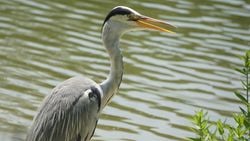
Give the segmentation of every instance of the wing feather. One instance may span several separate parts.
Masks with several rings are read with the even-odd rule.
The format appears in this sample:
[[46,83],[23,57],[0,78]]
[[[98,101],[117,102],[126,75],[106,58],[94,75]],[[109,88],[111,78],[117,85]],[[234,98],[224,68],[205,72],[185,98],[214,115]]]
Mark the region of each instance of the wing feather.
[[67,80],[55,87],[50,95],[46,97],[37,115],[34,119],[33,124],[29,133],[27,137],[27,141],[74,141],[79,140],[79,136],[85,138],[86,136],[88,140],[92,137],[87,137],[94,131],[99,114],[99,105],[100,105],[98,97],[95,99],[90,99],[89,93],[94,91],[90,90],[97,85],[94,81],[83,77],[74,77]]

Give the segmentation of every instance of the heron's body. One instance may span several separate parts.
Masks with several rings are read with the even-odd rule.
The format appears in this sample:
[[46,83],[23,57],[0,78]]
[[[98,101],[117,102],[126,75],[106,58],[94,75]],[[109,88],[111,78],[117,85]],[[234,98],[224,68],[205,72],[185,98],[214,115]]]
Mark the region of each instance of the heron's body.
[[[30,141],[88,141],[92,136],[94,132],[98,119],[100,107],[101,90],[99,86],[93,81],[82,76],[76,76],[65,81],[58,85],[53,89],[51,94],[46,98],[37,115],[31,128],[32,130],[29,134],[27,140]],[[93,91],[92,93],[87,91],[89,90]]]
[[106,80],[99,84],[98,84],[91,80],[82,76],[73,77],[56,86],[52,91],[45,99],[33,121],[33,123],[28,133],[26,141],[89,141],[93,135],[95,130],[100,113],[117,91],[121,83],[123,72],[123,66],[122,55],[119,46],[120,37],[127,31],[137,29],[148,28],[163,31],[169,31],[160,26],[174,27],[164,22],[147,17],[141,15],[135,11],[127,7],[120,6],[114,8],[107,16],[105,19],[102,30],[102,35],[103,43],[110,57],[111,67],[109,75]]

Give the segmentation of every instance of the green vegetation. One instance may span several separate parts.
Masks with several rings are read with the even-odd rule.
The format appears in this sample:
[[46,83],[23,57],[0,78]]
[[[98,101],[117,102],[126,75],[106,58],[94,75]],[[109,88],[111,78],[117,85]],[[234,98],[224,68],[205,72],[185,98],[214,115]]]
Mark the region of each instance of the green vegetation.
[[234,125],[229,125],[225,122],[223,122],[220,120],[214,123],[211,123],[208,118],[207,112],[205,112],[202,110],[198,111],[192,118],[192,122],[193,122],[195,126],[191,128],[196,134],[196,138],[190,138],[187,140],[194,141],[250,141],[250,104],[249,100],[250,82],[250,50],[246,52],[246,55],[241,58],[244,62],[242,63],[244,64],[242,68],[237,68],[236,71],[238,71],[243,76],[244,76],[243,80],[241,82],[243,87],[241,91],[237,91],[234,93],[236,96],[241,102],[244,107],[240,107],[240,112],[238,113],[234,113],[233,116],[234,121]]

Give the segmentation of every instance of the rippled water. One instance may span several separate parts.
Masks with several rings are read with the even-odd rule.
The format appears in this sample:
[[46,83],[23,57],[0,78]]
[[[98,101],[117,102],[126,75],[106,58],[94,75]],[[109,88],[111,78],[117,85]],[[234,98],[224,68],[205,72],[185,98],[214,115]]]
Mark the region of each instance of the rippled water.
[[0,0],[0,7],[0,126],[0,139],[6,141],[23,141],[37,108],[41,103],[44,97],[49,94],[51,89],[60,82],[72,76],[83,74],[98,82],[102,81],[109,72],[109,60],[100,39],[100,32],[103,19],[111,8],[118,5],[126,5],[146,15],[165,20],[179,27],[176,34],[152,32],[134,32],[124,36],[122,42],[122,47],[125,64],[124,78],[118,94],[113,99],[103,112],[93,139],[103,141],[113,140],[128,141],[160,141],[181,140],[194,135],[189,128],[191,124],[189,118],[196,110],[203,108],[209,111],[210,119],[214,120],[223,117],[229,122],[231,113],[237,111],[239,103],[231,92],[240,87],[239,75],[232,69],[236,66],[240,66],[241,62],[237,57],[250,49],[250,3],[243,0],[205,0],[201,1],[191,0],[164,0],[153,2],[148,0],[134,1],[103,1],[99,0],[89,1],[76,0],[72,1],[14,0]]

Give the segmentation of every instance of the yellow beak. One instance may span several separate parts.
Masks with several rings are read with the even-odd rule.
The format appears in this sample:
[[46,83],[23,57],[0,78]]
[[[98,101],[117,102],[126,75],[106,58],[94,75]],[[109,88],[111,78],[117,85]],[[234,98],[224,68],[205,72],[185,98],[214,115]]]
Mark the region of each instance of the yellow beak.
[[136,21],[136,22],[138,26],[146,29],[150,29],[160,31],[172,33],[176,33],[174,31],[178,28],[166,22],[152,18],[143,16],[142,16],[137,20]]

